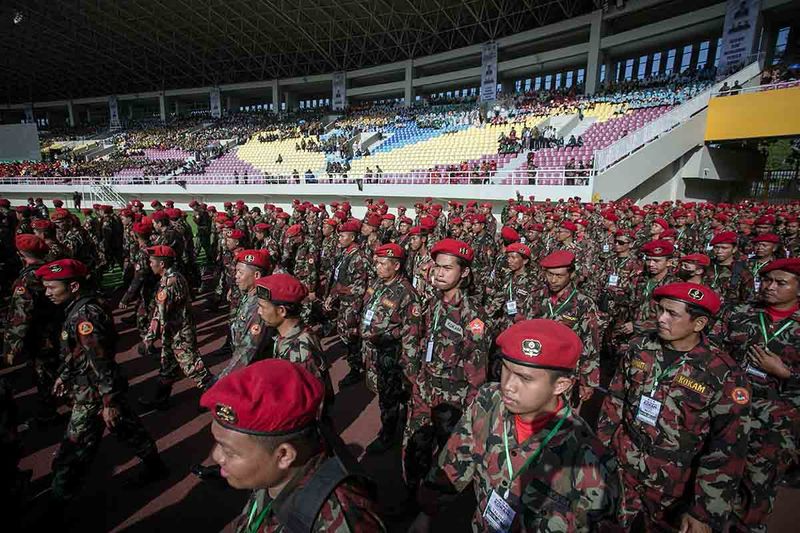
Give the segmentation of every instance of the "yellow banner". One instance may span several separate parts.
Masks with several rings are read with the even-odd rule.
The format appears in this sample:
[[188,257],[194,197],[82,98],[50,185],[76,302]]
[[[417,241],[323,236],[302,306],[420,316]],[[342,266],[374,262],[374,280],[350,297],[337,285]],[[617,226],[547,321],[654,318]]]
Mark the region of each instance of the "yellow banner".
[[784,89],[772,90],[732,96],[714,97],[709,102],[705,141],[716,141],[800,135],[800,86]]

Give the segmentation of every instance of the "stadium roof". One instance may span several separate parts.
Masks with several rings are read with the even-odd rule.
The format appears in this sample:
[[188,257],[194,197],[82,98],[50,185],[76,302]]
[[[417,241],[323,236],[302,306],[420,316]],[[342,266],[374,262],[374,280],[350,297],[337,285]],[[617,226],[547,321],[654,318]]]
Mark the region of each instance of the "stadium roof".
[[603,0],[90,0],[14,0],[0,4],[0,102],[15,103],[204,86],[302,76],[367,67],[424,56],[495,39],[590,12],[601,5]]

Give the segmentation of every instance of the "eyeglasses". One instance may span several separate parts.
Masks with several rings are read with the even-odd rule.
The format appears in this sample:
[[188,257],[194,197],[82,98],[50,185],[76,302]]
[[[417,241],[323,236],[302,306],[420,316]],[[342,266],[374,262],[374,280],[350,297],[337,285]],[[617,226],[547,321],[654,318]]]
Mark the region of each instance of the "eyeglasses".
[[615,240],[615,243],[619,245],[624,245],[629,244],[629,242],[624,240]]

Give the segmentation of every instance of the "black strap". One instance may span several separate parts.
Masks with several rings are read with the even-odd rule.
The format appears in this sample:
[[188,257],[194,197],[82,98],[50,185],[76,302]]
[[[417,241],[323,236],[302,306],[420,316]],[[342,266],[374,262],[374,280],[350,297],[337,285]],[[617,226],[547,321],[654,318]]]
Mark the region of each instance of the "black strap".
[[732,268],[732,272],[731,276],[730,285],[734,290],[738,290],[738,284],[739,278],[745,267],[744,263],[740,261],[734,261]]

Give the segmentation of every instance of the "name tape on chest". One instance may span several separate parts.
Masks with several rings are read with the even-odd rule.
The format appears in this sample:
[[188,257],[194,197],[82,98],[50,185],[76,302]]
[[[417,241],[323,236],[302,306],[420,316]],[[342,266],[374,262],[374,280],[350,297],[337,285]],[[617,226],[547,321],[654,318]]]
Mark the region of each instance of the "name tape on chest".
[[707,385],[701,383],[685,375],[679,374],[674,378],[673,383],[681,386],[700,394],[705,394],[708,389]]
[[463,336],[464,330],[463,332],[463,328],[449,319],[447,319],[445,323],[446,328],[460,336]]
[[647,369],[647,366],[645,362],[640,359],[634,359],[631,363],[631,367],[643,371]]

